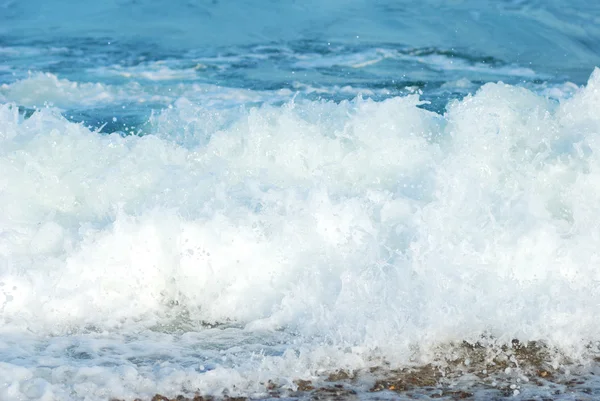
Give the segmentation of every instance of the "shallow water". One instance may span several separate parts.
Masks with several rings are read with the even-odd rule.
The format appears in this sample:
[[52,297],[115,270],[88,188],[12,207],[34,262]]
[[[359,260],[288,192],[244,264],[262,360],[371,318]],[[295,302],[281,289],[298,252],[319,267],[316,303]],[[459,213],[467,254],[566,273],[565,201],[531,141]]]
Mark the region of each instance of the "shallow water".
[[[600,313],[599,227],[600,199],[600,46],[600,7],[588,1],[509,1],[335,2],[168,2],[147,0],[96,2],[0,2],[0,400],[92,400],[150,398],[155,394],[269,397],[270,386],[283,396],[312,397],[295,392],[301,379],[319,385],[337,371],[356,372],[353,397],[396,397],[391,391],[368,393],[375,383],[405,368],[432,364],[448,374],[438,382],[483,399],[508,395],[524,399],[592,399],[600,390],[596,380]],[[454,344],[482,344],[490,353],[515,340],[543,343],[549,351],[528,366],[509,360],[503,377],[478,377]],[[532,384],[542,368],[552,372],[555,381]],[[567,385],[574,374],[583,385]],[[479,363],[486,371],[494,357]]]

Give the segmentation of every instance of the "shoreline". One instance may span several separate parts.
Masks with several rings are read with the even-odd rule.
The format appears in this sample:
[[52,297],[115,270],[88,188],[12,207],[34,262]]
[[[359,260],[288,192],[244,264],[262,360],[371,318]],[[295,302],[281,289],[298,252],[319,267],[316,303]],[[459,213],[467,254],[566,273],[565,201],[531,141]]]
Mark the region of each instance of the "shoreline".
[[557,399],[584,400],[600,400],[600,356],[591,355],[587,362],[575,362],[539,343],[531,342],[523,344],[514,339],[511,346],[486,346],[464,343],[452,349],[452,353],[441,354],[434,363],[391,370],[385,366],[352,372],[342,370],[331,373],[325,377],[318,377],[312,380],[295,379],[293,388],[277,385],[271,382],[259,383],[265,387],[265,392],[243,395],[229,395],[181,394],[173,396],[157,394],[150,398],[123,399],[114,397],[111,401],[234,401],[282,399],[291,400],[337,400],[341,401],[365,399],[372,400],[409,399],[434,400],[495,400],[514,399],[547,401]]

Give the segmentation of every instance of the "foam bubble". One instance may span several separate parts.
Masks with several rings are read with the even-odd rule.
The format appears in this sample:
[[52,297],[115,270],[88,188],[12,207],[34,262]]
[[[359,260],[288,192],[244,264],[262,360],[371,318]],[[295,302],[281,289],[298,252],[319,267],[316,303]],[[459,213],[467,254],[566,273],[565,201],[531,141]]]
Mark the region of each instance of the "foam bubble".
[[[176,70],[157,70],[143,66],[130,70],[118,68],[127,79],[119,85],[111,85],[99,83],[83,83],[60,78],[50,73],[33,73],[27,78],[8,84],[0,84],[0,102],[12,102],[29,108],[53,107],[63,110],[104,107],[117,104],[129,103],[138,104],[167,105],[175,102],[181,98],[188,99],[204,106],[216,109],[222,109],[251,104],[284,102],[292,97],[292,92],[287,89],[268,91],[254,91],[246,89],[221,87],[217,85],[197,83],[197,82],[173,84],[169,86],[159,85],[139,84],[144,80],[156,81],[180,79],[186,78]],[[98,69],[97,74],[103,76],[109,74],[110,68]]]
[[176,65],[172,66],[166,61],[156,61],[158,62],[147,63],[126,67],[116,65],[109,67],[99,67],[92,70],[96,75],[109,76],[113,75],[129,79],[133,79],[153,81],[169,81],[198,80],[198,71],[205,67],[199,63],[192,68],[176,68]]
[[61,108],[68,108],[77,105],[88,105],[100,103],[109,103],[113,101],[116,94],[112,92],[110,87],[97,83],[82,83],[74,82],[64,79],[60,79],[55,75],[48,73],[33,73],[28,78],[9,84],[3,84],[0,88],[0,93],[3,97],[5,102],[14,102],[29,107],[41,107],[45,105],[52,105]]
[[[513,338],[544,341],[577,358],[597,338],[598,290],[597,220],[600,191],[596,190],[600,164],[598,155],[600,70],[595,70],[587,84],[566,101],[551,100],[525,89],[499,83],[485,85],[475,94],[449,104],[444,116],[422,109],[417,95],[377,102],[359,98],[338,103],[302,101],[218,111],[183,99],[151,118],[147,137],[101,135],[64,119],[56,111],[44,109],[25,119],[13,104],[0,105],[0,319],[2,323],[3,396],[28,399],[57,397],[72,391],[75,398],[131,397],[160,391],[197,390],[217,394],[225,389],[259,394],[256,383],[272,377],[282,383],[332,369],[366,367],[384,358],[395,367],[416,357],[427,363],[428,349],[449,341],[476,340],[484,333],[505,342]],[[10,347],[17,337],[23,349]],[[26,347],[40,350],[27,356]],[[227,326],[207,329],[207,323]],[[26,362],[13,369],[20,357]]]

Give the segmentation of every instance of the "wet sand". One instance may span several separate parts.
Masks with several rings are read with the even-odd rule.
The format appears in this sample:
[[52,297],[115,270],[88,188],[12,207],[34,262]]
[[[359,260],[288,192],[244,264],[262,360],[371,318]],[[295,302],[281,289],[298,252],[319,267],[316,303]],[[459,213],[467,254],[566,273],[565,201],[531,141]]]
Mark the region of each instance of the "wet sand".
[[559,353],[535,342],[523,344],[514,339],[512,345],[496,347],[465,343],[441,348],[435,363],[398,369],[390,369],[384,365],[366,370],[353,372],[343,371],[332,372],[325,377],[312,380],[296,379],[293,388],[281,387],[272,382],[260,383],[265,389],[263,393],[244,396],[188,394],[173,397],[157,394],[150,399],[116,400],[111,401],[231,401],[283,399],[290,400],[409,400],[495,400],[512,399],[545,401],[558,399],[581,400],[600,400],[600,357],[592,355],[584,362],[576,362],[564,357]]

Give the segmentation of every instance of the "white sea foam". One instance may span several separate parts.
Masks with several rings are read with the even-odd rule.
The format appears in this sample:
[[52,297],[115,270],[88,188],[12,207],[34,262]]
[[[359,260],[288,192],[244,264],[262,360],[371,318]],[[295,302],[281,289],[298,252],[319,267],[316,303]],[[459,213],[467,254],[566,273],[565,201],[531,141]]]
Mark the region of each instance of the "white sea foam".
[[198,63],[192,68],[172,68],[171,63],[164,61],[156,61],[158,62],[147,63],[126,67],[118,65],[107,67],[97,67],[90,72],[103,76],[118,76],[130,79],[138,79],[152,81],[169,81],[196,80],[198,77],[198,72],[205,68],[202,64]]
[[[214,110],[183,99],[151,118],[147,137],[100,136],[46,108],[25,119],[11,103],[0,108],[0,399],[100,399],[200,390],[205,393],[260,394],[267,379],[294,388],[293,379],[311,377],[335,368],[357,368],[375,364],[383,358],[395,366],[416,357],[426,362],[428,348],[448,341],[477,340],[483,333],[500,339],[542,340],[577,358],[589,342],[598,341],[597,317],[600,312],[598,234],[600,159],[600,70],[594,72],[587,85],[567,100],[554,101],[524,89],[502,84],[486,84],[476,94],[450,104],[444,117],[422,109],[417,95],[383,101],[291,102],[284,105]],[[201,323],[226,323],[224,328],[205,328]]]
[[59,78],[55,75],[50,73],[31,73],[29,77],[9,84],[0,85],[0,101],[7,102],[13,102],[28,107],[37,107],[52,106],[63,109],[78,107],[85,107],[112,103],[117,100],[139,99],[143,92],[140,86],[135,84],[130,85],[125,89],[99,83],[81,83]]
[[[121,85],[111,85],[99,83],[82,83],[62,78],[50,73],[33,73],[27,78],[8,84],[0,84],[0,102],[11,102],[25,107],[38,108],[49,106],[64,110],[99,107],[124,103],[136,103],[169,104],[182,97],[211,108],[229,108],[251,103],[263,103],[284,102],[292,97],[292,92],[287,89],[268,91],[254,91],[246,89],[222,87],[217,85],[198,83],[178,83],[167,86],[159,85],[140,84],[140,80],[158,81],[176,79],[182,79],[187,73],[169,69],[165,66],[163,70],[156,70],[140,68],[134,72],[123,72],[123,76],[127,78],[127,82]],[[99,75],[107,75],[107,69],[99,69],[95,72]]]
[[293,65],[298,68],[309,68],[349,67],[359,69],[375,65],[383,61],[402,62],[419,65],[431,70],[441,72],[455,72],[489,74],[493,74],[497,76],[516,77],[544,77],[531,69],[512,65],[500,65],[488,64],[482,61],[465,59],[459,55],[438,53],[424,54],[419,54],[419,51],[412,51],[381,48],[376,48],[347,54],[339,54],[335,52],[328,54],[292,54],[297,60]]

